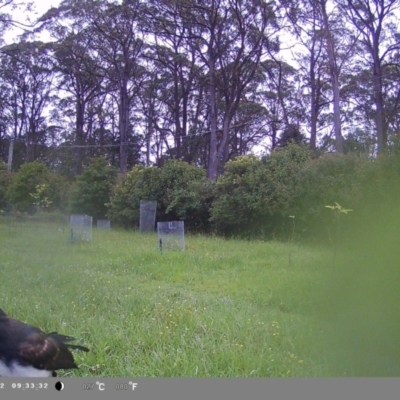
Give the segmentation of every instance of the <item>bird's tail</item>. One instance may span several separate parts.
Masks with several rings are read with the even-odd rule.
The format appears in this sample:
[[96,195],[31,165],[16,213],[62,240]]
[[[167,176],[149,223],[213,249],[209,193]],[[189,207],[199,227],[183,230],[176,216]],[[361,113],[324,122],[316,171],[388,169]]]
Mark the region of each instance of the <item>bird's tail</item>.
[[56,332],[51,332],[53,333],[48,334],[59,343],[63,343],[64,344],[69,348],[83,351],[88,352],[89,350],[88,348],[83,346],[68,343],[75,340],[77,340],[73,337],[69,336],[60,334]]

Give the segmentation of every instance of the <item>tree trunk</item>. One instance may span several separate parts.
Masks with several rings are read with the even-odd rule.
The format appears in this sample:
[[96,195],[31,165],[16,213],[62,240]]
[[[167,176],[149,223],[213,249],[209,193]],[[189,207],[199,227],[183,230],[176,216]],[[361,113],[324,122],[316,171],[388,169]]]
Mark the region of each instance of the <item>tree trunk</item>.
[[208,174],[208,178],[213,181],[216,181],[218,172],[218,163],[217,122],[216,98],[215,75],[214,66],[214,62],[211,58],[210,63],[210,69],[209,71],[210,75],[209,90],[210,112],[210,144],[209,157]]
[[149,115],[147,119],[147,125],[146,146],[146,166],[150,166],[150,158],[151,144],[151,140],[153,136],[153,130],[154,130],[152,121],[154,108],[152,103],[151,102],[149,109]]
[[13,131],[14,136],[10,141],[8,157],[7,170],[10,174],[12,170],[13,157],[14,153],[14,145],[15,141],[18,137],[18,130],[19,132],[18,125],[18,109],[16,100],[16,96],[14,94],[13,99],[14,100],[13,107],[13,111],[14,133]]
[[27,145],[26,154],[27,162],[32,162],[35,160],[36,156],[36,139],[37,141],[36,134],[36,128],[35,124],[31,119],[29,122],[29,130],[27,133]]
[[83,170],[83,149],[81,146],[85,145],[84,134],[84,128],[85,106],[84,101],[78,97],[76,104],[76,137],[75,142],[78,147],[75,150],[75,177],[81,174]]
[[343,139],[341,131],[341,127],[340,104],[340,99],[339,88],[338,75],[334,74],[332,79],[334,96],[334,122],[335,138],[335,142],[336,152],[342,155],[344,151],[343,148]]
[[318,104],[316,84],[315,73],[315,65],[313,61],[313,54],[311,55],[310,72],[311,96],[311,119],[310,123],[311,127],[310,140],[310,147],[313,152],[317,151],[316,150],[317,123],[317,110]]
[[374,73],[374,99],[376,111],[376,117],[377,139],[377,150],[378,154],[382,154],[385,152],[387,145],[387,134],[384,123],[384,116],[383,107],[384,103],[382,89],[382,74],[381,63],[379,57],[379,52],[378,48],[374,48]]
[[11,173],[12,168],[13,156],[14,143],[14,139],[12,138],[10,141],[8,155],[7,169],[8,173]]
[[124,82],[123,86],[121,89],[120,95],[119,116],[119,122],[120,144],[120,171],[122,175],[125,175],[127,171],[127,145],[129,117],[129,101],[127,89],[127,82]]
[[[229,155],[229,135],[232,118],[232,113],[229,109],[225,115],[225,116],[223,124],[222,133],[222,138],[220,146],[219,157],[223,166],[225,166],[226,162],[228,161]],[[223,173],[222,169],[220,172]]]
[[326,9],[326,0],[322,0],[319,4],[322,13],[327,51],[331,81],[333,93],[334,119],[335,145],[337,153],[343,154],[343,140],[341,130],[340,103],[339,80],[339,71],[336,62],[335,50],[334,45],[332,34],[330,28],[328,17]]
[[185,161],[190,162],[190,157],[188,154],[187,138],[187,134],[188,104],[188,94],[184,94],[183,98],[182,111],[182,115],[181,136],[181,145],[182,143],[181,158]]
[[34,161],[34,145],[32,135],[28,133],[27,135],[26,152],[26,160],[28,163]]
[[175,64],[174,73],[174,108],[175,130],[175,141],[176,157],[177,159],[181,159],[181,134],[180,111],[180,107],[179,88],[177,72],[177,67]]

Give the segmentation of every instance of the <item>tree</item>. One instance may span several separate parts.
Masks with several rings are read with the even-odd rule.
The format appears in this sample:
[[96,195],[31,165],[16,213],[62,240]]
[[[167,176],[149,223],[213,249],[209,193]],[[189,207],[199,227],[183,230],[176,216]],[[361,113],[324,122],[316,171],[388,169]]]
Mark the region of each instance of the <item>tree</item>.
[[[117,105],[117,114],[120,172],[126,173],[129,159],[128,148],[135,149],[138,141],[133,128],[132,112],[134,104],[134,100],[138,94],[141,83],[145,76],[145,72],[140,62],[140,56],[144,48],[144,42],[141,34],[140,19],[143,3],[139,0],[125,1],[121,3],[104,0],[79,1],[64,0],[58,8],[51,9],[38,20],[41,24],[37,31],[48,29],[56,34],[64,33],[69,22],[72,18],[74,28],[85,33],[85,40],[82,45],[79,40],[80,36],[76,32],[70,37],[79,39],[74,44],[75,56],[79,56],[74,62],[75,72],[79,73],[80,83],[84,78],[86,87],[85,101],[83,97],[76,105],[81,108],[77,114],[76,127],[78,131],[82,130],[82,117],[84,102],[94,100],[94,96],[100,93],[93,93],[93,84],[102,83],[102,93],[114,99],[110,102]],[[131,151],[132,155],[136,155],[136,151]],[[90,79],[87,72],[93,75]]]
[[275,149],[279,144],[288,129],[293,126],[298,126],[304,119],[304,112],[300,110],[301,98],[299,94],[299,86],[296,82],[299,76],[299,71],[284,61],[274,57],[261,63],[264,74],[264,81],[259,88],[260,95],[259,102],[263,102],[265,109],[265,122],[269,127],[268,131],[271,139],[271,149]]
[[99,70],[98,61],[93,56],[90,51],[90,45],[92,38],[88,30],[83,30],[78,33],[70,33],[53,44],[54,53],[57,63],[54,70],[59,73],[60,79],[59,88],[69,93],[59,103],[65,116],[66,110],[72,107],[75,121],[74,137],[71,142],[76,145],[75,152],[75,165],[74,172],[76,176],[82,173],[83,161],[82,148],[87,142],[93,122],[90,118],[89,108],[98,97],[102,95],[103,91],[101,85],[102,81],[102,77]]
[[128,165],[128,144],[133,133],[130,118],[130,114],[134,99],[138,96],[140,85],[145,76],[145,72],[139,61],[144,47],[144,42],[140,35],[140,19],[142,4],[139,0],[124,1],[121,5],[115,3],[107,4],[106,10],[91,20],[92,24],[97,34],[97,43],[93,48],[97,51],[104,63],[102,66],[104,74],[109,83],[111,89],[117,91],[117,98],[119,119],[120,161],[120,170],[122,174],[126,173]]
[[7,197],[10,203],[19,211],[33,211],[38,207],[36,194],[40,194],[40,199],[47,199],[48,210],[53,210],[58,208],[64,204],[65,182],[58,176],[52,173],[46,165],[40,162],[35,161],[23,164],[16,173],[7,191]]
[[357,37],[350,34],[340,9],[326,0],[300,1],[288,2],[287,14],[291,24],[291,29],[306,50],[306,54],[300,52],[300,62],[302,66],[308,65],[307,73],[310,86],[311,114],[311,125],[310,146],[315,151],[318,126],[318,119],[322,117],[321,112],[332,102],[333,113],[329,118],[333,126],[334,142],[335,149],[339,154],[343,154],[343,140],[342,125],[344,118],[343,106],[344,96],[343,87],[345,82],[341,75],[352,67],[352,61],[356,51]]
[[377,135],[378,154],[382,154],[385,150],[387,146],[387,125],[385,122],[385,106],[383,90],[383,79],[386,61],[387,57],[396,50],[398,51],[400,47],[399,36],[396,26],[397,18],[394,11],[400,6],[399,0],[337,0],[343,14],[347,16],[348,21],[352,24],[354,30],[360,34],[362,47],[364,51],[369,56],[369,64],[373,72],[372,86],[373,88],[375,112],[376,114],[375,119]]
[[[229,145],[232,134],[232,124],[244,92],[256,75],[261,58],[266,55],[268,51],[273,52],[277,51],[277,44],[274,37],[278,28],[276,21],[274,8],[271,4],[261,1],[248,0],[239,2],[231,0],[217,0],[187,1],[175,0],[171,2],[165,1],[154,6],[160,15],[159,22],[163,27],[165,32],[167,27],[169,37],[175,38],[174,43],[179,42],[181,48],[187,48],[191,57],[196,57],[196,63],[202,72],[202,85],[207,98],[207,109],[202,112],[207,116],[207,130],[209,130],[208,177],[214,181],[229,157]],[[166,20],[175,22],[167,24]],[[171,26],[179,26],[173,30]]]
[[50,53],[50,47],[42,42],[21,42],[2,47],[2,56],[0,60],[0,66],[4,84],[9,98],[4,100],[3,105],[7,111],[9,123],[8,127],[10,142],[8,164],[8,169],[11,170],[13,156],[14,140],[23,141],[26,151],[25,157],[20,156],[20,163],[24,160],[31,162],[37,159],[45,146],[38,150],[38,145],[45,145],[47,127],[44,112],[52,97],[53,83],[53,65]]
[[[334,27],[329,15],[327,9],[327,0],[316,0],[314,5],[318,8],[322,18],[323,32],[327,54],[328,55],[330,79],[331,81],[333,96],[333,115],[335,139],[335,147],[338,154],[343,154],[343,142],[341,122],[340,99],[340,86],[339,82],[340,68],[337,58],[337,47],[333,31]],[[338,19],[339,19],[339,24],[341,23],[338,13],[332,17]]]
[[104,157],[98,157],[100,158],[93,159],[91,163],[77,179],[75,191],[73,193],[70,202],[70,210],[73,212],[83,214],[87,214],[91,216],[96,220],[105,217],[107,213],[107,203],[109,202],[113,187],[116,182],[118,170],[111,166]]
[[24,29],[31,26],[18,21],[17,21],[11,16],[10,12],[15,10],[19,8],[21,12],[30,11],[31,7],[31,3],[18,3],[13,0],[0,0],[0,44],[4,44],[3,37],[4,35],[10,28],[14,27]]
[[[155,95],[158,100],[165,104],[165,111],[162,118],[170,126],[169,130],[174,139],[174,157],[191,162],[191,155],[186,145],[189,128],[189,123],[195,122],[190,120],[192,112],[191,108],[194,97],[195,88],[201,86],[200,77],[200,68],[197,58],[197,50],[187,38],[188,30],[188,24],[177,9],[181,7],[181,2],[152,1],[148,9],[148,29],[154,42],[146,56],[154,65],[154,72],[158,77],[159,89]],[[160,129],[159,125],[155,123],[155,129]]]
[[326,110],[330,102],[328,98],[328,86],[329,78],[326,71],[327,57],[323,34],[324,30],[318,9],[313,2],[303,1],[297,2],[289,2],[287,10],[287,16],[290,22],[290,32],[299,40],[302,50],[292,55],[299,67],[297,76],[300,81],[301,87],[303,94],[303,101],[302,105],[304,117],[309,126],[310,132],[309,144],[312,151],[316,153],[317,145],[317,138],[319,129],[325,125],[326,115]]
[[[223,167],[228,159],[228,148],[232,121],[237,110],[244,90],[253,80],[263,55],[267,52],[274,52],[278,50],[277,43],[274,37],[279,28],[276,22],[275,11],[270,3],[250,1],[240,3],[234,2],[213,1],[208,4],[193,4],[193,10],[197,9],[199,32],[192,32],[206,51],[200,51],[200,56],[207,68],[208,78],[210,113],[210,148],[208,168],[208,177],[214,181],[222,170],[219,166]],[[220,110],[221,138],[218,137],[217,123]],[[221,111],[217,105],[217,95],[221,97]]]
[[7,193],[8,187],[10,186],[12,178],[10,174],[8,173],[7,172],[7,166],[4,162],[0,160],[0,213],[4,210],[8,204]]

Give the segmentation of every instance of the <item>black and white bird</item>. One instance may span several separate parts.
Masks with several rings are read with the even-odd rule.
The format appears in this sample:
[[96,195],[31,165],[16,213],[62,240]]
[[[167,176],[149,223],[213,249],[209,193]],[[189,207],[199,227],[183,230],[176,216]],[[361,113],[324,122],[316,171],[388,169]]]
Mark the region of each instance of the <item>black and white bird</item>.
[[59,334],[56,332],[46,334],[39,329],[7,316],[4,311],[0,308],[0,377],[39,377],[41,378],[57,376],[56,370],[78,368],[71,353],[70,349],[75,349],[87,352],[89,349],[82,346],[70,344],[75,338]]

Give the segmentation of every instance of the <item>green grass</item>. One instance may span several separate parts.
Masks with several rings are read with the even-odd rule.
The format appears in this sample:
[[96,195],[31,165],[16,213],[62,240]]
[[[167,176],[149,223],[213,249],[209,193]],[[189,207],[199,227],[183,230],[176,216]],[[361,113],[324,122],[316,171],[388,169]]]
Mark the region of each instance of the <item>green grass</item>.
[[330,376],[330,371],[315,344],[320,333],[313,316],[317,290],[324,275],[324,251],[291,245],[292,263],[288,263],[288,246],[275,242],[228,240],[215,237],[186,236],[186,251],[158,252],[156,235],[142,235],[137,232],[94,230],[92,243],[70,243],[68,234],[52,229],[32,230],[26,229],[10,233],[5,225],[0,225],[0,307],[12,316],[47,331],[58,331],[78,338],[80,343],[91,348],[89,353],[75,352],[79,370],[65,371],[64,376],[143,377],[274,377]]

